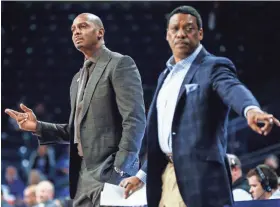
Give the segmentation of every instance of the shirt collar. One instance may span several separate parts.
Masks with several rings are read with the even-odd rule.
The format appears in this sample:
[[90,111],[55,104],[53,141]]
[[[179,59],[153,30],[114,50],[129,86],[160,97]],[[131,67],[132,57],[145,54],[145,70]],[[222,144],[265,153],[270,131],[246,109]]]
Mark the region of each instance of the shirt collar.
[[174,67],[175,65],[180,64],[178,65],[185,63],[186,61],[191,62],[196,58],[198,54],[201,50],[203,46],[201,45],[203,44],[199,44],[198,46],[192,54],[184,59],[183,59],[177,63],[175,63],[174,56],[172,55],[168,60],[166,63],[166,65],[168,69],[169,70],[171,71]]

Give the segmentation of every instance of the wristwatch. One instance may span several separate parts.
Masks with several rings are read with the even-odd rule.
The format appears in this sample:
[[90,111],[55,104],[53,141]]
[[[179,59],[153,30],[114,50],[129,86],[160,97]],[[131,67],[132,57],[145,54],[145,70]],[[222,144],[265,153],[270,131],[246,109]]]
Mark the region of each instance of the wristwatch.
[[122,177],[126,175],[128,175],[128,174],[116,167],[114,167],[115,172],[117,173]]

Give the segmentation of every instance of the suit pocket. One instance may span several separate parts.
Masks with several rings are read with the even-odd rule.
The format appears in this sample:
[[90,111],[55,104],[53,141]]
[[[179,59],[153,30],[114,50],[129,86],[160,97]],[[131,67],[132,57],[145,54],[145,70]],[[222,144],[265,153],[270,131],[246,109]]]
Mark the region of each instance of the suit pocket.
[[199,85],[197,84],[185,84],[186,93],[187,95],[192,92],[197,90],[199,87]]
[[218,162],[222,164],[224,163],[224,160],[221,155],[219,151],[217,150],[212,149],[208,150],[200,149],[195,149],[192,153],[193,156],[196,156],[194,157],[203,161],[214,161]]

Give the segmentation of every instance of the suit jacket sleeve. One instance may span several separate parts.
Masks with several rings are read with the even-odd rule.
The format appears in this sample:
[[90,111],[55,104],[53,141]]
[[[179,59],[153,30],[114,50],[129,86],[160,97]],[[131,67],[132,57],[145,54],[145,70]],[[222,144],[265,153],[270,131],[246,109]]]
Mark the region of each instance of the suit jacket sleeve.
[[112,74],[112,84],[116,95],[116,99],[118,110],[122,117],[122,135],[121,140],[119,144],[119,150],[116,155],[114,166],[118,167],[121,170],[129,174],[134,174],[137,172],[132,172],[131,163],[139,164],[138,155],[141,147],[141,143],[143,138],[146,125],[145,108],[144,104],[142,84],[140,75],[136,65],[131,57],[127,56],[123,56],[120,60],[118,64]]
[[229,59],[223,58],[219,58],[216,62],[214,66],[212,71],[211,78],[213,88],[226,105],[230,106],[233,110],[241,116],[243,116],[244,109],[248,106],[256,106],[260,107],[258,102],[253,95],[238,79],[236,74],[236,70],[233,64]]
[[70,142],[69,129],[69,125],[67,124],[57,124],[44,122],[38,121],[36,132],[36,135],[38,135],[39,144],[41,145],[58,144],[67,144]]

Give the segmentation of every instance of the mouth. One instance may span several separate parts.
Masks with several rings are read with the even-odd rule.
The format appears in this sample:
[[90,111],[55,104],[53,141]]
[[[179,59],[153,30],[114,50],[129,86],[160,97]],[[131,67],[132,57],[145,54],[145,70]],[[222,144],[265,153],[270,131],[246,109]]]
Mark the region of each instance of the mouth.
[[80,43],[83,39],[80,37],[79,38],[75,38],[75,42],[76,44]]
[[189,44],[186,42],[181,41],[179,42],[175,42],[175,45],[183,45],[187,46]]

